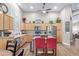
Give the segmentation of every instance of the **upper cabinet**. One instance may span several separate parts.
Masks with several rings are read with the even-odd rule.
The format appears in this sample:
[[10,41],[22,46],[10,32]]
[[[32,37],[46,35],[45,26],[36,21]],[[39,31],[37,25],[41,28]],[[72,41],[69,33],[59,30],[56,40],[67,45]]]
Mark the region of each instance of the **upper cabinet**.
[[32,23],[30,24],[29,22],[29,30],[34,30],[35,26],[36,25]]
[[9,28],[9,18],[11,18],[7,15],[4,15],[4,21],[3,19],[4,23],[4,30],[8,30]]
[[50,24],[45,23],[43,24],[41,24],[41,30],[46,30],[46,27]]
[[47,23],[40,24],[30,23],[21,23],[21,30],[35,30],[35,26],[39,26],[41,29],[42,30],[46,30],[46,28],[50,25]]
[[25,23],[21,23],[21,30],[26,30],[26,24]]
[[4,14],[0,14],[0,30],[12,30],[13,28],[13,18],[11,16]]
[[3,14],[0,14],[0,30],[3,30]]

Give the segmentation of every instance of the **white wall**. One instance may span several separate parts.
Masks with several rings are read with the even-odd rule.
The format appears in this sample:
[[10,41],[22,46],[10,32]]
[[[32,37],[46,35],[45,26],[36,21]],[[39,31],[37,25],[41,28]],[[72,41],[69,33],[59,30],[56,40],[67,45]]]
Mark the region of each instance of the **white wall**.
[[21,19],[22,15],[22,12],[17,5],[18,4],[12,3],[8,3],[5,5],[7,5],[9,12],[8,10],[8,15],[11,15],[13,18],[13,34],[15,35],[20,33],[20,24],[22,17]]
[[48,20],[53,20],[55,23],[55,21],[59,15],[57,12],[47,13],[45,14],[37,12],[32,12],[34,13],[25,13],[24,12],[23,17],[26,17],[27,18],[27,22],[37,20],[35,19],[40,19],[46,22],[50,21]]
[[77,10],[73,12],[73,16],[72,19],[73,25],[72,30],[74,34],[79,32],[79,10]]
[[[63,30],[62,35],[63,33],[62,39],[63,37],[63,44],[65,44],[70,46],[70,42],[71,38],[72,34],[71,36],[72,30],[72,21],[70,20],[70,16],[72,16],[72,11],[70,7],[67,7],[63,9],[60,13],[60,19],[61,17],[63,27],[62,28]],[[65,23],[66,21],[70,22],[70,32],[66,32],[65,29]]]

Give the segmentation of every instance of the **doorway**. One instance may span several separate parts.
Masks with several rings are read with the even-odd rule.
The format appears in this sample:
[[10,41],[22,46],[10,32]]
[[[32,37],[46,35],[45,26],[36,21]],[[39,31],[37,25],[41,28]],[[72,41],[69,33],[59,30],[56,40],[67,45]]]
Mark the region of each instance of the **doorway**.
[[79,49],[79,14],[78,14],[72,17],[72,32],[73,38],[73,42],[72,46],[76,48],[77,49]]

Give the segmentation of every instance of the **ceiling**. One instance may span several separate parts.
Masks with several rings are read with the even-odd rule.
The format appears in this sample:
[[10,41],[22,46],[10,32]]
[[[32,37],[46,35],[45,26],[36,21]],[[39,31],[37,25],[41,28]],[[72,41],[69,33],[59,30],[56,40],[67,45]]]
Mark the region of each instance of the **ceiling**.
[[[21,3],[17,4],[21,9],[23,12],[35,12],[41,10],[50,9],[50,8],[52,9],[47,11],[51,12],[49,11],[57,11],[57,12],[61,11],[64,7],[69,6],[73,9],[71,10],[78,10],[79,8],[79,4],[77,3],[45,3],[44,9],[41,7],[43,7],[43,3]],[[56,8],[55,9],[55,7],[56,7]]]

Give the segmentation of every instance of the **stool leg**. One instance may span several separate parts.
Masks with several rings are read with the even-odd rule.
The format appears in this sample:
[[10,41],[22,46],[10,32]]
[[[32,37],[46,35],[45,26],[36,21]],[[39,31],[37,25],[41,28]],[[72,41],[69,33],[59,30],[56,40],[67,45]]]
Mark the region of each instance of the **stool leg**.
[[53,54],[52,52],[53,56],[54,54],[54,49],[52,49]]
[[55,57],[57,54],[57,50],[55,48]]
[[37,47],[36,49],[36,57],[37,55]]

